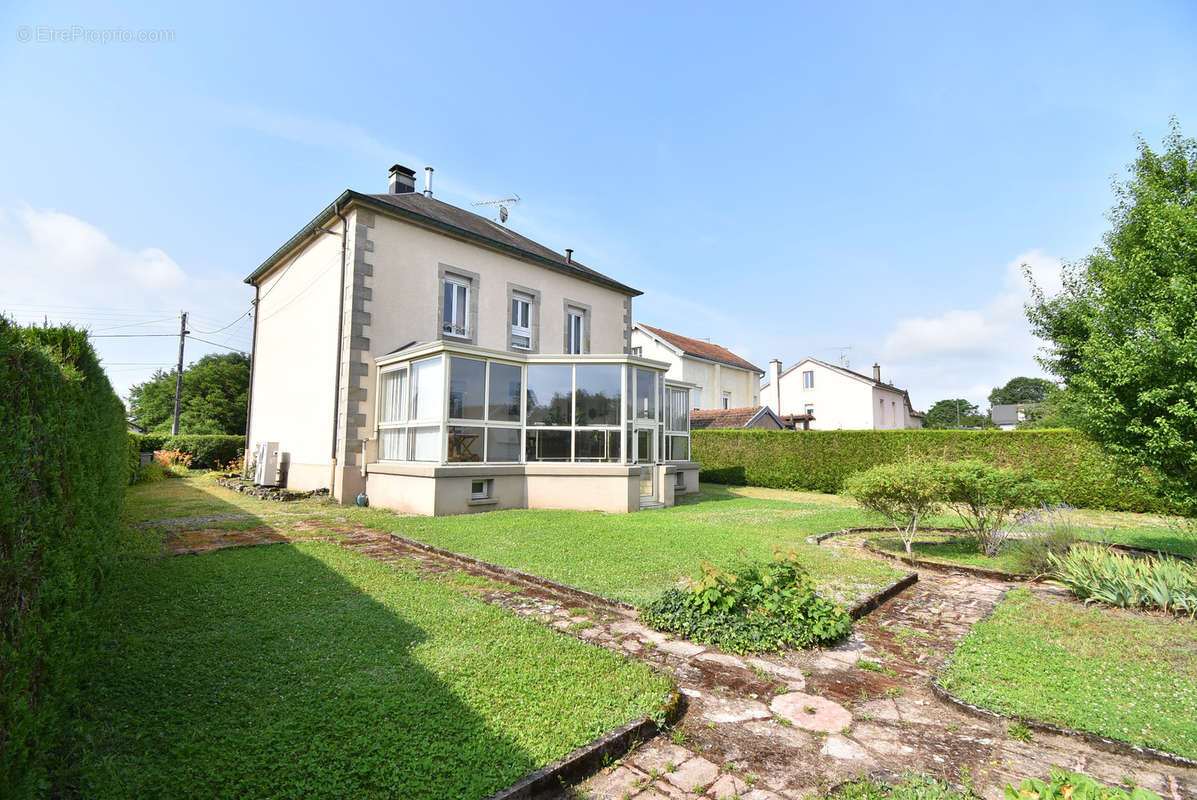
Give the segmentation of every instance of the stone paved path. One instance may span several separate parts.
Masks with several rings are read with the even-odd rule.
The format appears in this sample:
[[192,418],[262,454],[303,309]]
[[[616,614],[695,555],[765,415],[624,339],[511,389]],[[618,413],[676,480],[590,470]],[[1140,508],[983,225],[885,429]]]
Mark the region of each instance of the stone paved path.
[[[1114,784],[1128,777],[1169,799],[1197,798],[1197,771],[1107,753],[1066,737],[1037,733],[1030,744],[1009,739],[1003,722],[976,718],[940,703],[929,690],[930,674],[978,619],[992,608],[1009,585],[959,574],[923,571],[920,582],[856,623],[851,638],[834,649],[766,657],[737,657],[662,634],[642,626],[630,612],[539,586],[512,584],[480,567],[466,570],[491,579],[480,592],[486,600],[575,636],[653,664],[673,675],[687,701],[686,713],[671,735],[658,736],[567,794],[573,797],[650,800],[661,798],[736,797],[747,800],[816,797],[831,786],[864,773],[925,772],[959,783],[967,774],[982,797],[999,799],[1005,782],[1044,776],[1051,764],[1082,771]],[[333,528],[338,543],[380,560],[436,573],[462,570],[462,565],[395,541],[383,534],[347,523]],[[175,535],[185,553],[252,543],[247,536],[280,541],[255,528],[255,532],[191,531]],[[327,522],[296,526],[296,538],[330,530]]]

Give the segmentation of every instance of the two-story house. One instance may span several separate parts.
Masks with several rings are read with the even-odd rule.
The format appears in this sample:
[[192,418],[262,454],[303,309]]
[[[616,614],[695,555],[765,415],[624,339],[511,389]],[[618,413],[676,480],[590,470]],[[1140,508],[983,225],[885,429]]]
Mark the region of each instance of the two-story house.
[[753,408],[760,405],[759,385],[765,371],[723,347],[706,341],[684,336],[640,323],[633,325],[631,337],[633,352],[654,360],[669,363],[668,378],[692,386],[691,401],[693,410],[711,410]]
[[806,415],[809,419],[809,429],[818,430],[879,430],[923,428],[923,415],[913,409],[908,392],[881,380],[881,367],[874,363],[871,377],[846,368],[808,357],[783,372],[781,362],[775,359],[770,362],[769,380],[761,389],[762,402],[776,410],[779,417],[786,419],[792,415]]
[[632,299],[642,293],[525,237],[500,224],[432,198],[430,168],[424,193],[415,192],[415,172],[397,165],[391,169],[389,192],[373,195],[346,189],[245,279],[256,289],[248,446],[267,443],[279,453],[279,481],[295,489],[327,488],[342,503],[364,493],[372,504],[428,515],[504,508],[563,508],[623,511],[673,503],[675,492],[697,491],[697,465],[689,462],[689,388],[667,379],[668,364],[631,355]]

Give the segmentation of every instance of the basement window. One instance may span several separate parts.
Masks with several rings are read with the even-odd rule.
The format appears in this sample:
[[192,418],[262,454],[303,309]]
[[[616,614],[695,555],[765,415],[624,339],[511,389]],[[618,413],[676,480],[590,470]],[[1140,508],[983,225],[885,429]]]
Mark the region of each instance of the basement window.
[[473,501],[482,501],[491,499],[493,491],[493,479],[484,479],[480,480],[473,480],[471,483],[471,495],[470,499]]

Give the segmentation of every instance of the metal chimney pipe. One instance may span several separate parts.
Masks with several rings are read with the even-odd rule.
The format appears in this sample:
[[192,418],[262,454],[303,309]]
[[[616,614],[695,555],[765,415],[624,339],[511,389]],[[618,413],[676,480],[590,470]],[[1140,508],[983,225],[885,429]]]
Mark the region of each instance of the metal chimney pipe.
[[566,263],[572,264],[572,258],[573,248],[565,248],[566,258]]
[[873,366],[873,380],[877,382],[881,382],[881,369],[878,363],[875,362]]
[[425,166],[426,178],[426,184],[424,192],[425,196],[432,197],[433,194],[431,186],[432,182],[432,176],[435,169],[430,166]]

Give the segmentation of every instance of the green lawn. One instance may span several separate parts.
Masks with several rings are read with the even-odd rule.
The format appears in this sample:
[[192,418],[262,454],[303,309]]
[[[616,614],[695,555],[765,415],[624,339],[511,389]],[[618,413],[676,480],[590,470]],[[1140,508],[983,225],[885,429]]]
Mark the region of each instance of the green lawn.
[[1186,619],[1080,605],[1020,588],[1010,592],[988,620],[978,623],[957,648],[943,677],[945,687],[964,700],[1005,714],[1054,723],[1190,757],[1197,757],[1197,624]]
[[[1014,574],[1021,572],[1017,559],[1018,542],[1010,542],[998,556],[991,558],[986,556],[974,539],[956,535],[927,532],[920,533],[912,548],[916,558],[937,563],[970,566]],[[868,539],[873,545],[895,555],[905,556],[905,545],[899,536],[874,535]]]
[[[670,680],[646,667],[491,606],[446,585],[431,582],[329,543],[312,542],[221,551],[205,555],[129,561],[114,571],[92,625],[95,641],[84,651],[85,705],[78,720],[79,768],[71,779],[75,795],[101,798],[154,797],[338,797],[483,798],[610,729],[659,708],[670,689]],[[134,492],[134,506],[151,506],[154,488]]]

